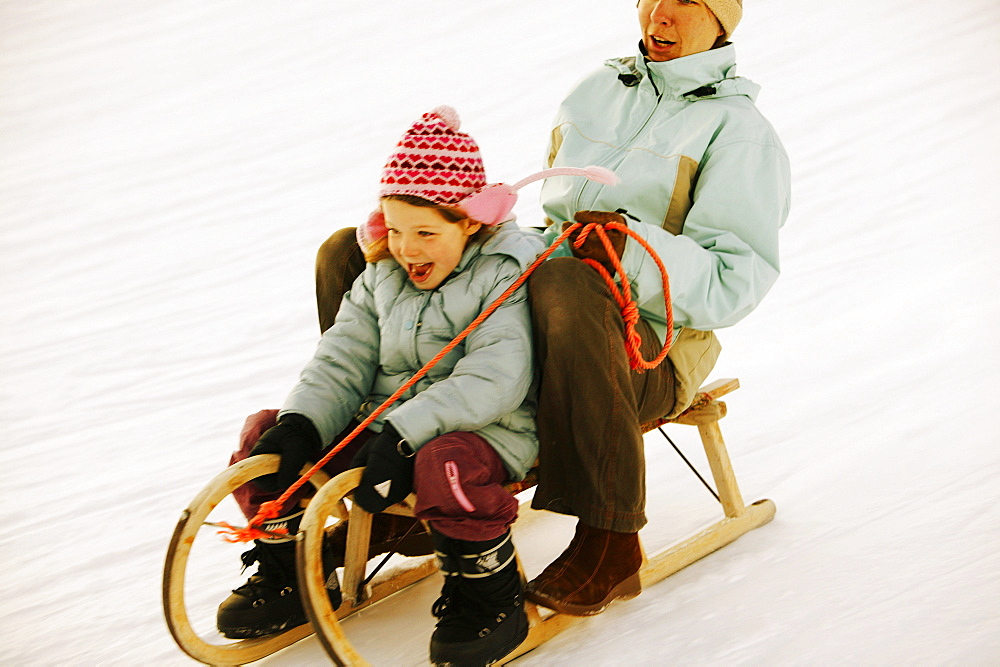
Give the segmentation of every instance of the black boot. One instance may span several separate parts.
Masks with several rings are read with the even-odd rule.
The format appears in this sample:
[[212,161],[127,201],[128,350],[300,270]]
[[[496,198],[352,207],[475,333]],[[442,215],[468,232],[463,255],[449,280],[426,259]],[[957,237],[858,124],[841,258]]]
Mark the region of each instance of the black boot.
[[[254,547],[241,556],[245,569],[254,563],[258,563],[257,572],[231,594],[218,608],[217,625],[220,634],[231,639],[244,639],[268,635],[307,623],[296,577],[295,557],[296,544],[293,537],[256,540]],[[301,510],[295,514],[267,521],[262,525],[263,529],[272,531],[279,527],[286,527],[291,537],[296,533],[303,514]],[[334,609],[340,606],[341,594],[334,569],[327,568],[332,573],[328,585],[330,601]]]
[[445,578],[442,594],[433,606],[433,614],[440,619],[430,642],[430,660],[436,665],[450,665],[456,667],[472,667],[492,664],[510,653],[522,643],[528,634],[528,622],[522,603],[522,584],[516,561],[514,548],[509,531],[499,538],[478,542],[455,540],[433,532],[438,555]]

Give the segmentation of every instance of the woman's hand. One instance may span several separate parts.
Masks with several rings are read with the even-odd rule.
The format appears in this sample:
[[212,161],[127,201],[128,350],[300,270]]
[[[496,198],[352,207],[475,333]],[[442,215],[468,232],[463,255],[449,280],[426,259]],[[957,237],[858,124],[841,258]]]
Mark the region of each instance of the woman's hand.
[[365,510],[372,513],[377,513],[406,498],[413,488],[413,462],[414,452],[392,425],[386,422],[383,431],[366,442],[354,457],[352,465],[356,467],[365,467],[361,481],[354,493],[354,500]]
[[282,415],[276,425],[264,432],[250,452],[250,456],[265,454],[279,454],[281,458],[278,473],[257,478],[257,483],[263,490],[275,492],[285,490],[299,478],[299,474],[305,463],[321,449],[320,437],[315,427],[309,419],[303,415],[295,413]]
[[[592,259],[602,264],[609,272],[614,273],[613,265],[601,240],[593,229],[588,235],[585,241],[579,248],[574,245],[583,229],[582,228],[572,234],[569,239],[574,256],[581,259]],[[574,215],[575,221],[585,225],[593,223],[603,226],[612,222],[626,224],[625,219],[621,214],[615,212],[599,211],[579,211]],[[616,254],[620,258],[625,249],[626,237],[623,231],[613,229],[604,229],[613,247]],[[563,231],[575,223],[563,222]]]

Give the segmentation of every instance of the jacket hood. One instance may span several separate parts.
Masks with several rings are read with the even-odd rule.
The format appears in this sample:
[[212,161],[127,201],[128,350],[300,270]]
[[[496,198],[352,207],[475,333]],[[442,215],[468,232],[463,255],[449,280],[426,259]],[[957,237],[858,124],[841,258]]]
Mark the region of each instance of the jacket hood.
[[663,93],[679,99],[705,99],[744,96],[755,102],[760,89],[759,85],[747,78],[736,76],[735,50],[732,44],[668,61],[656,62],[647,60],[640,41],[638,56],[607,60],[604,64],[618,71],[618,77],[624,86],[650,86],[657,94]]

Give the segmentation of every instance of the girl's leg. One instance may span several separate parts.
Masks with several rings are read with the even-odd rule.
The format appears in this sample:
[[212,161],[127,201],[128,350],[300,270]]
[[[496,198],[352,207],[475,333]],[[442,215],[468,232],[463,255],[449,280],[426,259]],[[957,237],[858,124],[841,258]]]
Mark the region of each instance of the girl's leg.
[[[247,418],[240,436],[240,448],[231,455],[230,466],[247,458],[257,441],[264,432],[276,424],[278,410],[263,410]],[[262,490],[259,485],[252,481],[234,490],[233,495],[238,505],[248,520],[256,516],[261,504],[279,498],[283,490],[276,492]],[[350,468],[354,455],[374,433],[366,429],[360,433],[342,450],[335,455],[324,467],[324,471],[334,476]],[[287,514],[297,513],[297,504],[304,498],[312,495],[312,485],[305,485],[287,504]],[[323,456],[358,425],[352,422],[329,446],[317,454],[316,461]]]
[[[257,572],[220,604],[217,613],[217,629],[226,637],[236,639],[260,637],[306,623],[306,617],[297,588],[294,536],[305,513],[298,502],[313,492],[309,483],[290,499],[283,516],[263,522],[262,527],[266,530],[286,529],[290,536],[255,540],[252,548],[240,557],[245,569],[257,562]],[[231,464],[247,458],[260,435],[274,424],[278,410],[266,410],[249,417],[242,433],[240,449],[232,457]],[[264,492],[254,480],[234,491],[234,497],[248,519],[255,517],[261,503],[278,498],[282,492]],[[349,468],[355,453],[373,433],[365,429],[323,468],[328,474],[335,475]],[[344,546],[329,548],[324,544],[324,555],[329,554],[330,568],[342,565]],[[340,590],[330,590],[331,604],[336,608],[340,603]],[[354,428],[352,423],[329,447],[337,445]],[[346,536],[346,528],[341,533]],[[328,449],[318,455],[324,455]]]
[[414,487],[417,497],[415,513],[418,518],[428,522],[435,531],[454,539],[478,541],[493,539],[505,534],[517,516],[517,500],[502,487],[509,477],[499,456],[483,438],[473,433],[456,432],[446,434],[432,440],[418,450],[415,461]]
[[430,644],[431,661],[437,664],[491,664],[514,650],[527,636],[528,624],[522,603],[523,590],[510,530],[517,513],[517,501],[502,486],[508,475],[498,455],[480,436],[472,433],[456,432],[443,435],[425,444],[417,453],[415,464],[416,515],[431,524],[436,550],[445,579],[441,595],[432,611],[439,620]]

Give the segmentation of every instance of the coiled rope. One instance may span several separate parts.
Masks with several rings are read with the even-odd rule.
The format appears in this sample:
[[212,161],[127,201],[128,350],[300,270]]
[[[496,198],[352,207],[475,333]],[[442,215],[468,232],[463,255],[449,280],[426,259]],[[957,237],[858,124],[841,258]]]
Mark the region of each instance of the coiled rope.
[[[218,531],[228,542],[244,542],[275,536],[275,532],[262,530],[259,526],[265,521],[280,516],[285,503],[341,450],[430,370],[442,358],[458,345],[480,324],[507,300],[528,278],[565,240],[582,227],[579,235],[572,243],[577,249],[585,242],[590,233],[596,233],[603,245],[616,273],[622,277],[620,289],[611,274],[601,263],[591,259],[582,260],[598,271],[621,309],[625,325],[625,345],[631,368],[640,372],[654,368],[667,356],[672,339],[673,320],[667,272],[661,260],[644,239],[621,223],[611,222],[603,225],[596,223],[575,223],[564,230],[542,254],[525,270],[521,276],[461,332],[390,396],[340,442],[307,471],[277,499],[263,503],[248,525],[242,528],[220,523],[223,530]],[[651,361],[643,360],[640,350],[641,338],[634,328],[640,318],[638,308],[631,296],[631,289],[619,257],[604,228],[619,230],[636,240],[654,259],[661,273],[667,320],[667,336],[661,352]]]

